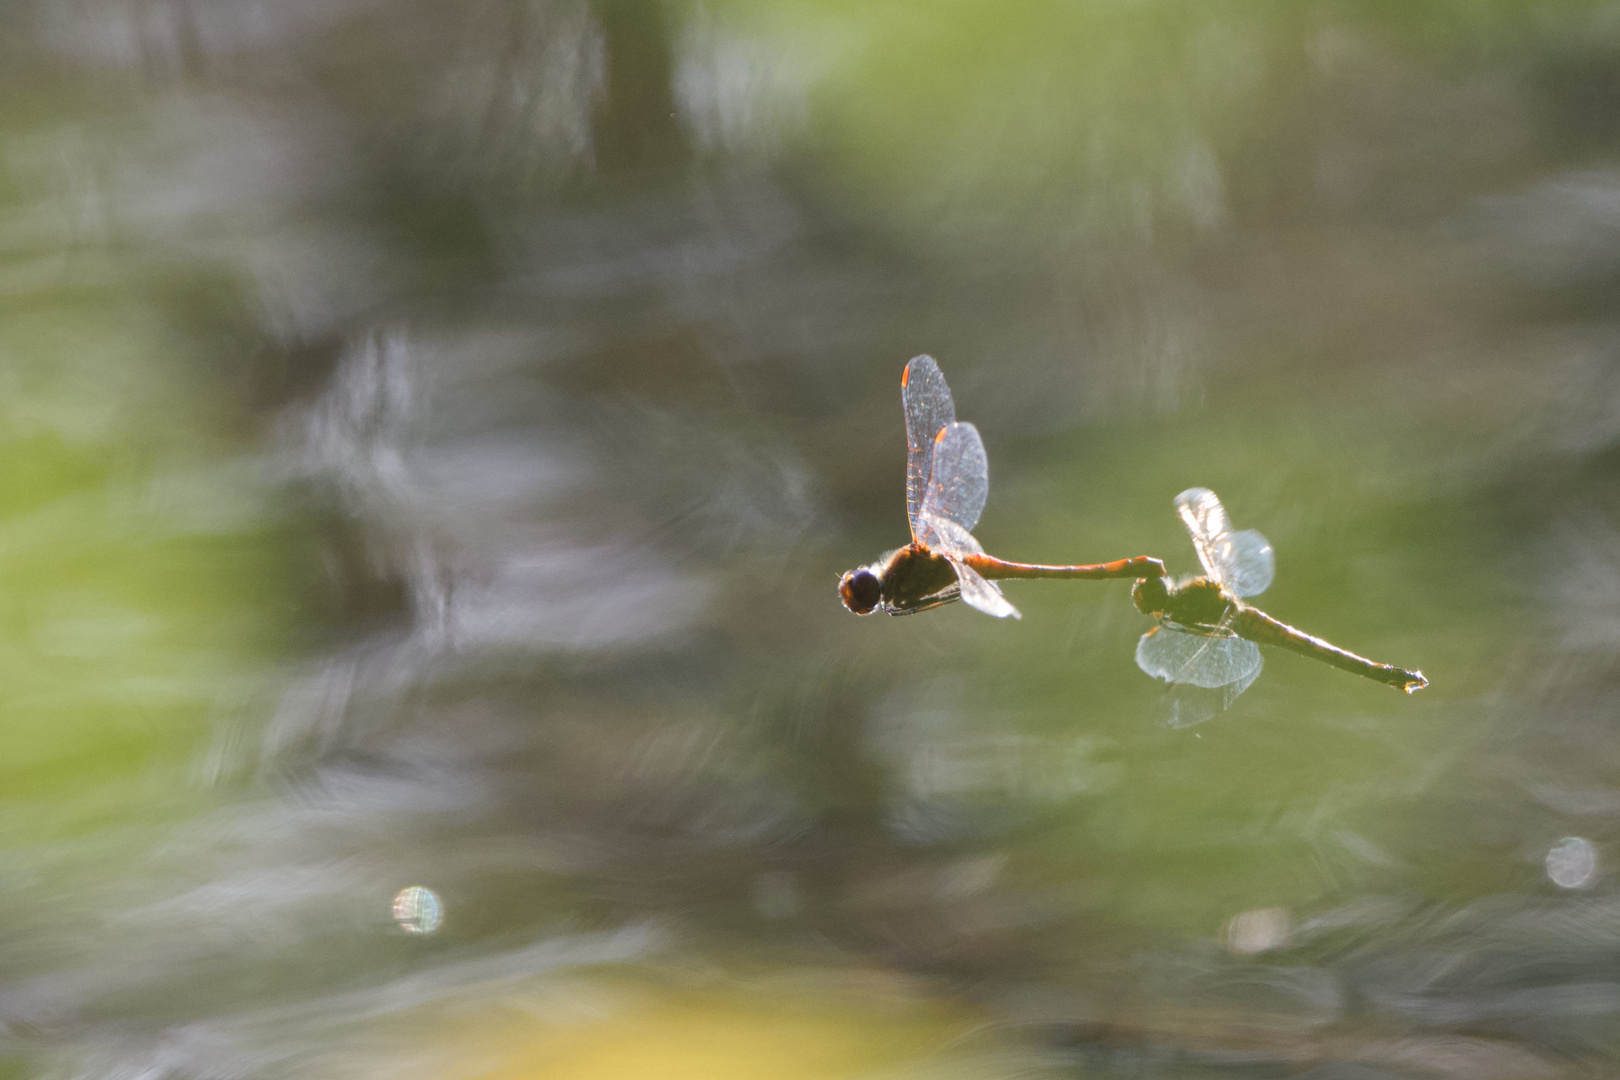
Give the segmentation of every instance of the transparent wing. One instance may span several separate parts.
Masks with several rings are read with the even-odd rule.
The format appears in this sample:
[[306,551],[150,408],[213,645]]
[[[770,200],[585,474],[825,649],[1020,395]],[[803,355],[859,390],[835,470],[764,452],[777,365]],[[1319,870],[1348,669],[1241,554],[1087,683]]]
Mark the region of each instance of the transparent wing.
[[1207,575],[1241,597],[1258,595],[1269,586],[1274,576],[1274,554],[1268,541],[1256,530],[1233,531],[1230,519],[1215,493],[1205,488],[1191,488],[1175,498],[1176,509],[1188,530],[1201,563]]
[[979,433],[971,423],[953,422],[939,432],[934,442],[930,477],[922,504],[917,513],[917,522],[926,517],[953,522],[966,531],[972,530],[979,519],[988,495],[988,472],[987,459]]
[[957,557],[973,554],[982,554],[984,549],[968,530],[954,521],[938,516],[926,508],[918,517],[913,531],[916,539],[934,553],[950,557]]
[[1008,602],[994,583],[981,576],[977,571],[953,558],[951,562],[957,574],[961,599],[969,605],[987,614],[1000,618],[1007,617],[1022,618],[1016,608]]
[[1212,689],[1185,684],[1173,684],[1166,687],[1165,725],[1172,728],[1185,728],[1210,720],[1230,706],[1247,684],[1231,684],[1227,687]]
[[1146,674],[1173,684],[1185,684],[1212,689],[1226,689],[1228,702],[1248,687],[1260,673],[1263,662],[1259,649],[1254,643],[1234,636],[1210,636],[1190,634],[1160,625],[1142,635],[1136,651],[1137,664]]
[[920,355],[909,362],[903,373],[902,394],[908,445],[907,486],[907,505],[908,519],[915,535],[918,512],[923,502],[930,476],[934,441],[940,430],[955,421],[953,402],[945,380],[936,362],[928,355]]
[[1264,592],[1272,582],[1275,571],[1274,552],[1266,538],[1257,530],[1246,530],[1227,535],[1218,545],[1223,568],[1221,580],[1238,597],[1251,597]]

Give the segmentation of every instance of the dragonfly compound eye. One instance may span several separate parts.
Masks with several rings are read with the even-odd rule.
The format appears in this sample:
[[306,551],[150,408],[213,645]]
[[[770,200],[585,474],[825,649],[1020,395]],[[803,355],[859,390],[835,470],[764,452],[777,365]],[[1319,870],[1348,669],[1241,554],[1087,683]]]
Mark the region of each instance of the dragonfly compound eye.
[[881,598],[881,588],[877,577],[865,568],[846,573],[840,581],[839,591],[842,602],[852,612],[862,615],[871,613],[877,606]]
[[1131,595],[1137,609],[1144,614],[1152,615],[1165,610],[1169,601],[1169,593],[1166,580],[1162,577],[1138,579],[1132,586]]

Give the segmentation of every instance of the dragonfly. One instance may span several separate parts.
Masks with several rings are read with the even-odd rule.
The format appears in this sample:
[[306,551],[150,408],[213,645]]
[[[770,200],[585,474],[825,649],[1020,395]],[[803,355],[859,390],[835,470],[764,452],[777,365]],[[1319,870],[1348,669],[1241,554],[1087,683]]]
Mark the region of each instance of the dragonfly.
[[1022,617],[995,584],[997,578],[1139,578],[1164,574],[1163,561],[1144,556],[1098,564],[1057,566],[1009,562],[987,555],[971,532],[980,518],[989,491],[987,458],[980,434],[973,424],[956,421],[952,396],[936,361],[922,354],[909,361],[900,380],[908,445],[907,506],[912,542],[841,576],[838,593],[845,607],[859,616],[881,611],[897,616],[929,610],[957,600],[995,617]]
[[1274,578],[1274,550],[1258,530],[1236,531],[1218,497],[1209,489],[1195,486],[1175,498],[1175,509],[1189,532],[1204,574],[1175,582],[1164,576],[1140,579],[1132,588],[1132,599],[1139,611],[1157,618],[1159,624],[1141,637],[1136,650],[1136,663],[1146,674],[1169,682],[1223,692],[1223,708],[1252,684],[1264,664],[1258,645],[1279,646],[1410,693],[1429,685],[1422,673],[1368,660],[1277,620],[1244,601],[1265,591]]

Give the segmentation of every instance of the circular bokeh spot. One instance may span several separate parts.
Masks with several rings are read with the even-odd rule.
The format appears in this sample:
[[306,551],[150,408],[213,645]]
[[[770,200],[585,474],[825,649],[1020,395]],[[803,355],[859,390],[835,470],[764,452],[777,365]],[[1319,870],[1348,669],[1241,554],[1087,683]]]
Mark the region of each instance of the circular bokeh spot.
[[392,913],[395,922],[405,932],[413,934],[431,934],[439,928],[443,919],[443,907],[439,897],[432,890],[418,886],[411,886],[400,891],[393,900]]
[[1581,837],[1566,837],[1553,846],[1548,852],[1545,862],[1547,875],[1555,884],[1568,889],[1584,887],[1592,881],[1596,872],[1596,853],[1590,842]]

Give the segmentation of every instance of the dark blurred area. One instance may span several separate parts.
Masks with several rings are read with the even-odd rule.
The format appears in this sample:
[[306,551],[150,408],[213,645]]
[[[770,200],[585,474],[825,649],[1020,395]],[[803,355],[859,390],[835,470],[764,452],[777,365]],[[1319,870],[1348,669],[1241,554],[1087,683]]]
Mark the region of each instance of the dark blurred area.
[[[1620,1064],[1620,4],[1048,0],[1019,6],[606,0],[41,0],[0,5],[0,1078],[454,1077],[625,1078],[1308,1077],[1318,1080],[1598,1077]],[[900,369],[930,352],[987,444],[993,486],[977,536],[998,556],[1056,563],[1161,555],[1178,574],[1197,568],[1171,499],[1202,484],[1277,550],[1266,611],[1364,655],[1424,670],[1432,685],[1413,697],[1287,653],[1208,723],[1168,726],[1168,693],[1132,662],[1143,619],[1123,582],[1008,582],[1022,621],[993,621],[959,604],[909,619],[855,618],[838,605],[837,575],[907,541]]]

